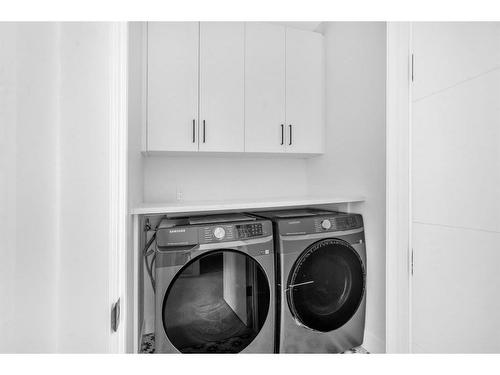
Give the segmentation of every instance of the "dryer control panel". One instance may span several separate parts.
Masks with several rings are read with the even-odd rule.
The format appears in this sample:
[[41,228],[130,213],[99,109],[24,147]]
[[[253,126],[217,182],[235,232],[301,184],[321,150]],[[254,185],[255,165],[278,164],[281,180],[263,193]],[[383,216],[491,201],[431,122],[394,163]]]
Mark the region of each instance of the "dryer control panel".
[[279,231],[280,235],[290,236],[328,232],[342,232],[356,229],[363,228],[363,220],[361,215],[357,214],[343,213],[337,212],[332,214],[322,214],[312,217],[303,217],[284,219],[279,220]]
[[314,219],[314,226],[315,232],[336,231],[343,231],[360,228],[363,224],[361,215],[353,214],[347,214],[344,216],[341,215],[333,217],[319,217]]

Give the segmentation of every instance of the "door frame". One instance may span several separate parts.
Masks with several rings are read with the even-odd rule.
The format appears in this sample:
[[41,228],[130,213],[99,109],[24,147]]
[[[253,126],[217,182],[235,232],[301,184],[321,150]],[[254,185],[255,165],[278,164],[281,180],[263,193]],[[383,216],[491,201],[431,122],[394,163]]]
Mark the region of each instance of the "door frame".
[[412,24],[408,22],[387,22],[387,75],[386,100],[386,242],[386,353],[411,353],[412,334],[411,329],[411,291],[412,217],[411,154],[412,156],[411,120],[412,38]]
[[[126,326],[128,305],[126,285],[126,273],[128,203],[127,194],[128,154],[128,22],[111,22],[110,27],[110,63],[109,68],[110,82],[109,103],[110,107],[109,130],[109,182],[110,186],[109,195],[109,283],[109,331],[110,335],[109,348],[109,353],[126,353]],[[112,305],[120,298],[120,317],[118,331],[112,332],[111,325]]]

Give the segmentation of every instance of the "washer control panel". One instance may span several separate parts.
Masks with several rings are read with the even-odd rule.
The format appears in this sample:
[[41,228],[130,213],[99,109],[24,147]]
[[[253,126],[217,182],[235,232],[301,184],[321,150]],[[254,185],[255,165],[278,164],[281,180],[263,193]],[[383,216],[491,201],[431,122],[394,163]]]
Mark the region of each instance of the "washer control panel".
[[252,223],[248,224],[239,224],[235,225],[239,239],[245,239],[255,237],[259,237],[263,235],[263,227],[262,223]]
[[165,225],[159,227],[157,231],[157,244],[159,248],[170,248],[208,244],[220,243],[236,241],[245,241],[253,238],[271,236],[273,231],[271,221],[267,220],[259,220],[249,216],[249,220],[242,220],[230,222],[220,222],[186,225],[170,225],[165,219]]
[[220,225],[215,225],[199,227],[200,243],[209,243],[223,241],[231,241],[235,240],[235,236],[234,225],[228,224],[218,224]]
[[272,234],[272,226],[270,222],[264,221],[254,221],[250,222],[246,222],[226,224],[216,224],[208,226],[199,227],[200,236],[199,243],[205,243],[226,242],[240,240],[245,240],[258,237],[268,236]]
[[216,239],[221,240],[225,238],[226,232],[224,228],[222,227],[215,227],[213,230],[213,235]]

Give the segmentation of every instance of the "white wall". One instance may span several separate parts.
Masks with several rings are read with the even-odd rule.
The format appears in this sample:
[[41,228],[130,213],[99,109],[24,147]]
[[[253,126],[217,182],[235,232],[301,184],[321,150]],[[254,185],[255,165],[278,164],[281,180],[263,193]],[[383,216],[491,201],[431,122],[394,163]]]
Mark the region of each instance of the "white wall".
[[56,348],[56,294],[58,234],[57,229],[57,175],[58,171],[57,82],[58,34],[57,25],[48,23],[1,24],[0,39],[1,118],[2,132],[1,159],[2,184],[0,229],[2,245],[1,264],[1,324],[0,352],[53,352]]
[[326,56],[326,155],[307,161],[307,175],[310,194],[325,194],[331,191],[348,194],[362,194],[367,200],[361,204],[351,205],[351,210],[363,214],[366,234],[367,258],[367,314],[364,346],[371,352],[385,352],[385,93],[386,71],[386,23],[365,22],[361,23],[348,22],[342,23],[334,23],[324,24]]
[[158,202],[176,199],[176,190],[182,191],[183,199],[191,201],[201,200],[246,199],[274,197],[290,197],[303,195],[307,193],[306,171],[306,161],[302,159],[272,158],[240,157],[218,157],[202,155],[197,156],[175,157],[149,157],[144,160],[144,197],[146,202]]
[[129,204],[132,208],[135,205],[143,202],[143,158],[141,152],[141,145],[143,129],[143,124],[145,117],[145,83],[143,77],[146,60],[144,57],[143,43],[144,23],[140,22],[129,22],[128,68],[129,72],[128,93],[128,178],[128,190]]

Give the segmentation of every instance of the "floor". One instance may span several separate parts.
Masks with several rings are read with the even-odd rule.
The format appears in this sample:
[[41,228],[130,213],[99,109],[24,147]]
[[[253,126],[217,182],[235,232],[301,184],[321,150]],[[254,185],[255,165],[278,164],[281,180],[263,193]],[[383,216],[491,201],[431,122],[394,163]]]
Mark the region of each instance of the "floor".
[[[141,348],[141,353],[146,354],[151,354],[155,353],[155,342],[154,333],[149,333],[151,334],[145,334],[143,337]],[[341,354],[370,354],[367,350],[362,347],[357,347],[352,349],[351,349],[344,352]]]

